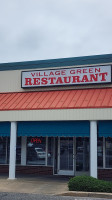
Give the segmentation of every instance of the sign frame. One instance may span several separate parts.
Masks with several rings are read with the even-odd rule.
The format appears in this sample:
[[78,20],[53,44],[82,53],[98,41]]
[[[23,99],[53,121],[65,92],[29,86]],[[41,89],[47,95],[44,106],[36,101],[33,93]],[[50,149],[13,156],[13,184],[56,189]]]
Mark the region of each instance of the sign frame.
[[[99,85],[106,84],[104,85],[109,84],[111,84],[112,82],[112,66],[111,64],[109,65],[100,65],[88,66],[76,67],[72,67],[72,66],[68,68],[69,67],[65,68],[61,68],[53,69],[52,68],[48,69],[33,70],[21,71],[21,88],[25,89],[38,88],[44,88],[55,87],[53,88],[58,87],[63,87],[76,86],[80,86],[84,85],[82,86],[91,85]],[[69,84],[64,84],[60,85],[62,84],[50,85],[34,85],[26,87],[22,86],[22,75],[23,73],[32,72],[40,72],[44,71],[42,72],[52,71],[67,70],[71,69],[78,70],[76,69],[91,68],[99,67],[103,67],[106,66],[104,67],[108,66],[110,67],[111,75],[111,80],[108,82],[101,82],[97,83],[99,82],[95,82],[89,83],[91,82],[83,83],[78,84],[80,83],[71,84],[73,83]]]

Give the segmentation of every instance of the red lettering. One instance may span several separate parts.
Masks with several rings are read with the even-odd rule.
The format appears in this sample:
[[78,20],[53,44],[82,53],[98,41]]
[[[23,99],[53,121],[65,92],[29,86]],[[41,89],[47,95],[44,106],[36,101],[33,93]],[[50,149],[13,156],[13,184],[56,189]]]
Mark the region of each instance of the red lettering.
[[89,68],[89,73],[93,73],[93,68]]
[[41,139],[39,138],[32,138],[31,141],[31,143],[42,143]]
[[50,76],[55,74],[51,71],[49,75]]
[[98,81],[98,74],[90,74],[90,82],[97,81]]
[[38,74],[38,76],[43,76],[40,71]]
[[87,69],[83,69],[83,73],[87,73]]
[[89,82],[87,75],[84,75],[81,82]]
[[81,69],[77,69],[77,74],[80,73],[81,75]]
[[106,81],[106,76],[108,75],[106,71],[105,73],[100,73],[99,76],[101,76],[102,80],[101,78],[101,81]]
[[98,68],[95,68],[95,73],[98,72],[100,72],[101,69],[100,68],[96,69]]
[[62,78],[60,77],[58,77],[56,83],[57,84],[63,84]]
[[61,75],[66,75],[66,71],[64,69],[62,72],[61,70]]
[[31,73],[31,74],[34,78],[35,74],[35,73]]
[[33,85],[40,85],[40,78],[33,78],[34,82]]
[[51,81],[50,84],[54,84],[54,80],[56,80],[56,78],[55,77],[51,77],[47,79]]
[[72,75],[73,79],[72,83],[80,82],[80,76],[73,76]]
[[75,74],[75,70],[70,70],[70,74]]
[[64,83],[70,83],[71,81],[71,77],[70,76],[68,77],[63,77],[64,79]]
[[38,72],[37,71],[36,76],[39,76]]
[[42,78],[41,80],[41,84],[44,85],[46,85],[48,83],[47,78]]
[[55,74],[56,75],[60,75],[60,71],[56,71]]
[[25,85],[32,85],[32,81],[31,83],[32,79],[30,78],[25,78]]
[[33,143],[33,137],[31,140],[31,143]]
[[33,142],[37,142],[36,143],[38,142],[38,138],[33,138]]
[[49,76],[45,73],[47,72],[44,72],[44,76]]
[[41,143],[41,139],[38,139],[38,143]]

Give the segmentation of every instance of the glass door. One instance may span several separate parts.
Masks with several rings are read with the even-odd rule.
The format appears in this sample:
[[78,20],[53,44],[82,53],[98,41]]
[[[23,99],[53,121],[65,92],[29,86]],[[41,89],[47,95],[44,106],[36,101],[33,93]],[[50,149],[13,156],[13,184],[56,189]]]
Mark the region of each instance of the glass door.
[[76,175],[85,174],[89,174],[89,168],[90,152],[90,147],[89,138],[85,137],[87,138],[81,137],[77,137],[76,140]]
[[74,152],[73,154],[74,150],[73,139],[71,136],[70,138],[66,137],[61,137],[60,139],[59,137],[58,144],[58,174],[61,175],[74,175]]

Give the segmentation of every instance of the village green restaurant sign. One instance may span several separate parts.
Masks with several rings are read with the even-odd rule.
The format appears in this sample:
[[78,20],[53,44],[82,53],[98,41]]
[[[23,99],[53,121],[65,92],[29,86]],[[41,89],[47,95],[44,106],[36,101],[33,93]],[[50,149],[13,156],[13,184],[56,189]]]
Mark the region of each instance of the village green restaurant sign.
[[109,64],[108,66],[84,67],[73,68],[59,69],[42,70],[28,71],[23,71],[21,77],[22,75],[22,82],[21,80],[22,88],[36,87],[51,86],[59,86],[72,85],[93,84],[106,83],[110,83],[111,81],[111,67]]

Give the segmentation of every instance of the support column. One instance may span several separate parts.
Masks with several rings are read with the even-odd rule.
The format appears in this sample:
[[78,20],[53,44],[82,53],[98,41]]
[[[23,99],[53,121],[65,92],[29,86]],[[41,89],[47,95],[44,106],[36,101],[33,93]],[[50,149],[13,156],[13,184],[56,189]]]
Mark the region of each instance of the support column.
[[90,176],[93,176],[91,177],[97,178],[97,121],[90,121]]
[[10,155],[9,170],[9,179],[13,179],[11,180],[15,179],[15,175],[16,163],[16,136],[17,126],[17,122],[11,122],[11,126],[10,137]]
[[26,136],[22,136],[21,141],[21,165],[26,165],[26,147],[27,137]]

